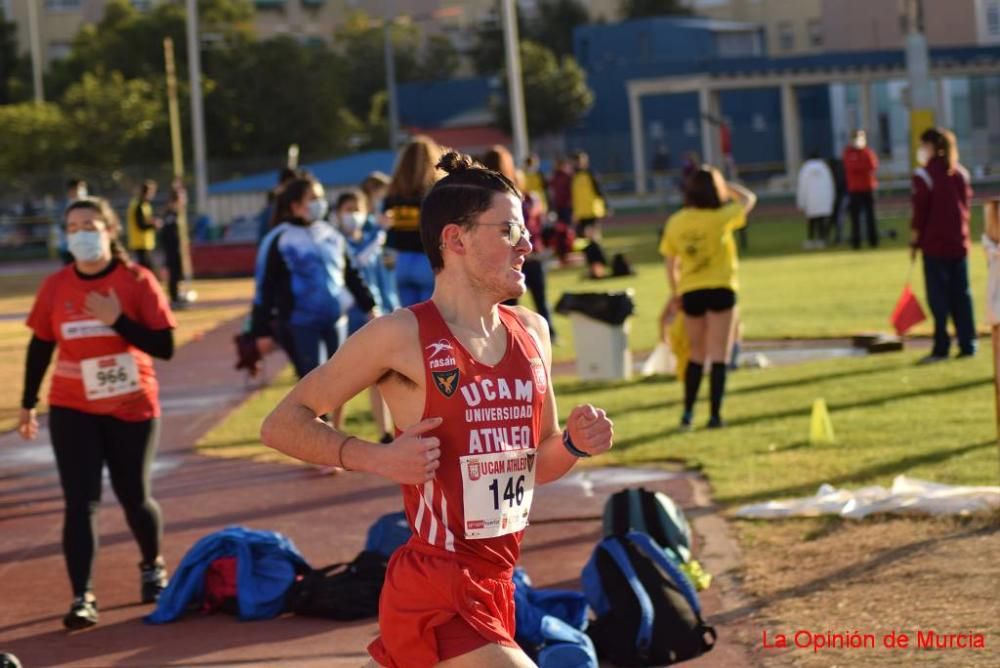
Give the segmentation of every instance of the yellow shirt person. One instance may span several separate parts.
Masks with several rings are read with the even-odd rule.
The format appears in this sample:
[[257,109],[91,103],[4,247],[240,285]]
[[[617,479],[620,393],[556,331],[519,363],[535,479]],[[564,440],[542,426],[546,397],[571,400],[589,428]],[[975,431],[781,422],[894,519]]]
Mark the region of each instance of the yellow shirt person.
[[747,225],[745,207],[734,201],[716,209],[685,207],[667,220],[659,249],[660,255],[679,259],[680,274],[677,288],[679,295],[702,289],[728,288],[734,291],[738,289],[737,273],[738,261],[733,231]]

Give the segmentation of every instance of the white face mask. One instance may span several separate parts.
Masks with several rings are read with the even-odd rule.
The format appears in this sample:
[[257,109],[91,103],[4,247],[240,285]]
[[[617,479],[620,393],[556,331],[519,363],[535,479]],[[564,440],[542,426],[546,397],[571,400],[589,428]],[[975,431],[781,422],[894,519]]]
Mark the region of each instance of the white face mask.
[[854,140],[853,144],[855,148],[860,149],[864,149],[867,145],[867,141],[865,137],[859,137]]
[[88,189],[80,187],[77,191],[75,196],[77,200],[82,200],[88,198]]
[[323,199],[316,199],[309,202],[308,209],[311,221],[324,220],[327,212],[327,202]]
[[82,262],[94,262],[110,254],[110,249],[102,232],[86,230],[82,230],[71,233],[67,237],[68,249],[75,259]]
[[919,165],[926,165],[933,156],[933,154],[931,150],[922,144],[916,151],[916,160]]
[[352,234],[363,226],[366,216],[359,211],[352,212],[343,214],[338,217],[342,231],[347,234]]

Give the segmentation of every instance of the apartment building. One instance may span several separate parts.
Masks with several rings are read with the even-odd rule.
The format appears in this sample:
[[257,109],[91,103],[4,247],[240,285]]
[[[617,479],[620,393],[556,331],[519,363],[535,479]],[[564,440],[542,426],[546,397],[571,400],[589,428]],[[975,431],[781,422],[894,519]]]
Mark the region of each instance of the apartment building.
[[758,24],[764,28],[767,52],[773,56],[798,55],[820,52],[826,50],[825,37],[821,18],[823,0],[689,0],[689,6],[696,14],[710,18]]
[[[903,49],[905,35],[911,30],[913,4],[904,0],[822,0],[821,19],[826,48],[831,51],[860,51]],[[1000,0],[922,0],[924,32],[930,47],[965,46],[988,46],[1000,44]]]

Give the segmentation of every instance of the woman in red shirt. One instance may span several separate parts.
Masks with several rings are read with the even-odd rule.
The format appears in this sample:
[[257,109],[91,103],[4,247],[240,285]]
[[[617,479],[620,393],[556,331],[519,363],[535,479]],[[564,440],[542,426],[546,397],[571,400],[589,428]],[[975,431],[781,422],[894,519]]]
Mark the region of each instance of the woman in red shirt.
[[39,435],[36,415],[37,393],[55,347],[59,349],[49,396],[49,429],[65,501],[63,547],[74,598],[63,622],[68,629],[87,628],[97,622],[97,604],[91,586],[91,572],[97,545],[94,514],[100,502],[103,469],[106,463],[111,483],[141,552],[140,581],[142,602],[154,602],[167,583],[167,574],[160,552],[162,529],[160,509],[150,492],[150,471],[158,440],[160,408],[157,382],[150,355],[169,360],[174,348],[172,331],[176,324],[162,289],[150,270],[131,263],[118,242],[120,222],[104,200],[88,199],[73,202],[64,213],[68,247],[75,261],[45,279],[26,323],[34,332],[28,348],[19,432],[25,440]]

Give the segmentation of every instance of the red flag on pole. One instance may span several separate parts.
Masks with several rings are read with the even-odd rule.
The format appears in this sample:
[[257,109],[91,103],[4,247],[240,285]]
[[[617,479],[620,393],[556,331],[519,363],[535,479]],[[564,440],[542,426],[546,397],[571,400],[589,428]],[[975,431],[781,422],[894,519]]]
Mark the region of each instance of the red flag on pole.
[[916,297],[912,293],[908,282],[904,287],[899,299],[896,304],[890,317],[890,322],[894,327],[897,334],[901,336],[914,326],[927,319],[925,313]]

